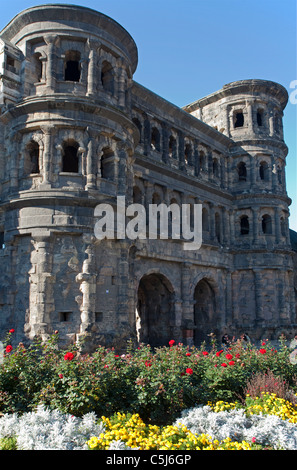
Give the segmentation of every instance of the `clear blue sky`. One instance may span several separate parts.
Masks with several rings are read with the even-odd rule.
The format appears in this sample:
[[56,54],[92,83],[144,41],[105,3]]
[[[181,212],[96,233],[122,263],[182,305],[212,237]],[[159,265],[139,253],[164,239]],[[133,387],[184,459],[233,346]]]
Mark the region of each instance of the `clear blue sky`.
[[[296,53],[296,0],[104,0],[70,0],[68,3],[84,6],[100,11],[116,20],[131,34],[137,44],[139,55],[139,64],[133,79],[178,106],[183,106],[219,89],[225,84],[236,80],[254,78],[271,80],[280,83],[291,93],[290,85],[292,81],[297,80]],[[296,161],[297,141],[296,137],[297,117],[297,105],[289,101],[285,113],[284,121],[285,139],[289,149],[286,172],[287,176],[287,191],[293,202],[290,208],[290,227],[297,231],[297,166]],[[30,0],[14,0],[1,5],[0,30],[21,10],[44,3],[67,3],[67,2],[46,2]]]

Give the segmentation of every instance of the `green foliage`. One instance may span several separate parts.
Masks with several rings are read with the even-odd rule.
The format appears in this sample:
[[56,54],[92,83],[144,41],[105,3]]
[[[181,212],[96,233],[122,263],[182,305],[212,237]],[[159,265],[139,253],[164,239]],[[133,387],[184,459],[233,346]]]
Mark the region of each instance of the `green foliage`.
[[[45,344],[36,339],[27,349],[21,343],[15,348],[4,353],[4,360],[0,367],[0,411],[9,413],[30,411],[42,403],[53,409],[79,416],[93,410],[98,416],[110,416],[115,412],[138,413],[146,422],[164,424],[172,421],[183,409],[220,400],[231,402],[244,395],[248,383],[255,374],[269,371],[286,382],[293,390],[296,383],[296,365],[290,363],[289,356],[290,352],[283,341],[277,351],[267,343],[257,348],[251,345],[245,346],[239,340],[226,350],[219,349],[213,340],[210,350],[206,351],[204,345],[199,348],[190,348],[172,341],[170,345],[152,350],[148,345],[141,345],[135,350],[128,344],[126,354],[117,354],[116,350],[100,347],[92,354],[81,354],[78,345],[66,351],[58,349],[58,335],[54,334]],[[6,339],[5,346],[10,344],[13,333],[9,333]]]
[[0,450],[17,450],[17,439],[13,437],[7,437],[3,438],[0,438]]

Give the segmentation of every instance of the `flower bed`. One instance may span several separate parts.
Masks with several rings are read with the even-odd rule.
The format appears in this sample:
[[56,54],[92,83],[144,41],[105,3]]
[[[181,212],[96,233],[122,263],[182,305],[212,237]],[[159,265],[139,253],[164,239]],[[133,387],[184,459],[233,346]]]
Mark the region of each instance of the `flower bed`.
[[[109,427],[113,425],[114,416],[136,416],[143,433],[137,437],[139,446],[149,446],[148,436],[153,433],[153,440],[161,447],[169,445],[193,446],[199,448],[243,446],[266,445],[255,434],[239,441],[227,433],[225,437],[209,433],[207,429],[191,428],[185,423],[186,428],[176,430],[177,419],[184,419],[185,410],[202,410],[206,407],[209,416],[230,412],[235,420],[242,416],[242,406],[245,406],[246,419],[252,420],[257,407],[270,424],[272,416],[291,426],[295,426],[296,365],[290,362],[290,350],[282,338],[277,349],[271,346],[268,341],[263,341],[259,348],[251,344],[247,345],[240,340],[232,344],[226,350],[213,341],[210,348],[190,348],[171,340],[168,345],[154,350],[148,345],[141,345],[135,349],[129,343],[124,354],[113,349],[100,347],[92,354],[81,355],[78,345],[66,351],[58,348],[58,334],[53,334],[45,344],[36,339],[28,348],[21,344],[15,345],[13,339],[14,331],[10,329],[5,340],[4,358],[0,366],[0,411],[6,415],[25,416],[42,406],[46,410],[80,419],[91,413],[98,417],[104,416],[104,432],[114,432]],[[111,445],[111,435],[98,443],[98,433],[93,435],[92,447]],[[119,445],[130,445],[122,439],[112,439]],[[117,422],[118,430],[126,427]],[[261,393],[262,389],[269,394],[269,398]],[[249,420],[249,428],[256,424]],[[252,442],[253,436],[256,440],[256,444]],[[168,440],[168,431],[172,437]]]

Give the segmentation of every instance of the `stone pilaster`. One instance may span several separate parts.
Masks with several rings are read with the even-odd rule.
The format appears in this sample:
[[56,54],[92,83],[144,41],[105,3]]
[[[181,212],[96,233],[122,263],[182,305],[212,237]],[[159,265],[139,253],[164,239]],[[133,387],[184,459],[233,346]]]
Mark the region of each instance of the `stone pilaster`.
[[54,302],[53,287],[55,280],[52,268],[52,241],[48,235],[36,235],[33,239],[34,250],[31,255],[31,268],[29,272],[30,296],[30,309],[28,322],[24,329],[28,331],[28,334],[31,339],[36,335],[40,336],[45,341],[50,333],[51,315],[54,311],[55,306]]
[[[77,335],[77,339],[83,339],[88,343],[90,343],[92,336],[91,334],[95,324],[95,313],[96,291],[96,281],[97,277],[96,268],[95,247],[94,243],[96,239],[91,235],[85,235],[84,237],[86,259],[84,260],[81,273],[76,276],[76,280],[80,285],[80,290],[82,293],[82,302],[80,307],[81,313],[80,333]],[[90,345],[85,343],[84,342],[83,348],[87,350]]]
[[56,47],[59,42],[59,37],[56,35],[47,35],[43,37],[47,45],[47,56],[46,79],[46,85],[47,93],[54,93],[56,90]]

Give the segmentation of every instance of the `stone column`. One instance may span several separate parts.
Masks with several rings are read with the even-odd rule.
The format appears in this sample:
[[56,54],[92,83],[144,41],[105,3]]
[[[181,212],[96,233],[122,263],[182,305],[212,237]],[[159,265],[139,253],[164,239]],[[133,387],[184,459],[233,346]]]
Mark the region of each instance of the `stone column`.
[[82,338],[87,341],[83,346],[85,350],[88,350],[91,345],[92,335],[92,330],[94,329],[95,321],[96,291],[96,278],[97,280],[96,266],[95,247],[94,243],[96,240],[94,236],[90,234],[83,235],[83,240],[85,244],[85,252],[87,256],[83,263],[82,272],[76,276],[76,280],[80,285],[80,290],[82,293],[82,302],[80,307],[81,313],[80,333],[78,335],[78,339]]
[[229,220],[230,236],[230,240],[232,246],[235,242],[235,226],[234,213],[233,209],[230,209],[229,212]]
[[209,203],[209,226],[210,240],[213,242],[215,239],[215,208],[213,203]]
[[[194,334],[194,303],[190,296],[191,272],[190,267],[190,263],[183,262],[181,270],[181,284],[182,306],[182,323],[183,329],[182,334],[183,338],[183,342],[190,346],[194,345],[193,344]],[[180,327],[181,325],[177,323],[177,317],[176,319],[176,328]]]
[[162,147],[163,151],[162,155],[162,159],[164,163],[168,163],[169,159],[169,131],[167,126],[165,125],[163,125],[162,130]]
[[10,189],[13,191],[18,189],[19,183],[19,158],[20,150],[21,136],[19,133],[15,133],[12,139],[12,152],[9,154],[11,155],[10,160]]
[[47,35],[43,37],[47,45],[47,57],[46,80],[46,87],[48,93],[54,93],[56,90],[56,47],[59,42],[59,37],[56,35]]
[[199,141],[195,140],[194,145],[194,172],[195,176],[199,176],[200,170],[199,152]]
[[271,176],[272,182],[271,180],[272,186],[272,191],[274,195],[277,191],[278,193],[278,178],[277,169],[276,160],[275,156],[272,156],[271,159],[272,171]]
[[260,269],[255,269],[253,270],[254,274],[255,295],[256,315],[256,324],[261,328],[265,326],[265,319],[263,316],[263,291],[265,291],[265,286],[262,285],[262,274]]
[[259,229],[258,212],[258,208],[256,207],[252,207],[253,219],[253,244],[256,245],[259,243]]
[[281,208],[277,206],[274,210],[275,218],[275,240],[276,244],[279,244],[281,241],[281,229],[280,225],[281,213]]
[[50,333],[51,315],[55,310],[53,288],[55,281],[55,277],[52,273],[52,242],[50,236],[45,234],[33,236],[32,242],[34,246],[34,250],[31,255],[31,262],[32,266],[29,272],[30,296],[30,310],[28,322],[25,328],[28,332],[31,339],[36,335],[41,336],[44,341]]
[[43,160],[42,164],[43,172],[43,180],[42,185],[46,185],[50,187],[51,179],[51,171],[53,156],[53,138],[55,131],[54,125],[53,127],[49,125],[47,126],[40,127],[44,135],[44,143]]
[[272,136],[273,136],[275,131],[274,120],[274,113],[273,109],[269,109],[269,135]]
[[118,303],[117,314],[118,330],[121,335],[122,344],[119,343],[119,347],[125,347],[127,343],[126,342],[131,336],[132,331],[131,330],[132,326],[134,326],[134,317],[133,320],[130,318],[131,314],[129,311],[130,304],[129,291],[129,284],[130,280],[129,271],[129,248],[128,246],[129,242],[125,241],[121,242],[121,247],[119,251],[119,255],[117,272],[118,276],[118,290],[117,305]]
[[122,59],[119,63],[119,67],[118,86],[118,103],[120,107],[124,108],[126,105],[126,83],[127,73],[125,67],[124,61]]
[[86,168],[86,184],[85,189],[87,190],[92,189],[96,189],[97,183],[96,185],[97,174],[96,176],[97,160],[97,148],[98,144],[97,139],[97,130],[88,127],[87,132],[89,139],[87,147]]
[[248,123],[248,127],[249,127],[251,132],[254,132],[254,128],[253,113],[253,106],[254,102],[253,101],[249,101],[248,103],[247,101],[247,105]]
[[179,164],[179,168],[182,170],[186,169],[185,168],[185,149],[184,136],[180,131],[179,134],[179,141],[178,148]]
[[118,156],[116,161],[115,159],[115,181],[117,181],[118,187],[118,195],[127,195],[127,160],[128,156],[127,153],[126,144],[122,142],[123,143],[118,143],[117,147],[118,149]]

